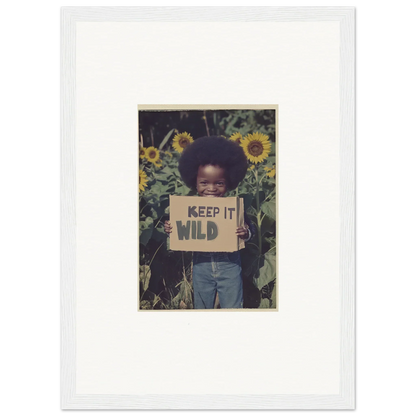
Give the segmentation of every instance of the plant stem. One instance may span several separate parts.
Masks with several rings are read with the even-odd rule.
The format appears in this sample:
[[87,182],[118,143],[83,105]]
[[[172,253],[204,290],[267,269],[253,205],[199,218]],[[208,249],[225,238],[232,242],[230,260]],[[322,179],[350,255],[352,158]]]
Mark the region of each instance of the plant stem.
[[184,255],[182,251],[181,255],[182,253],[182,259],[183,273],[184,279],[186,282],[186,277],[185,268]]
[[258,239],[259,255],[263,254],[262,253],[262,243],[261,224],[262,222],[260,205],[259,186],[258,169],[258,165],[256,164],[255,172],[256,186],[256,200],[257,216],[258,234],[259,238]]
[[149,269],[157,253],[164,243],[165,242],[162,242],[157,249],[154,254],[149,264]]
[[274,188],[267,197],[266,197],[264,202],[266,201],[273,196],[274,196],[275,192],[275,188]]
[[[162,242],[155,252],[149,264],[148,263],[149,268],[145,273],[145,280],[147,277],[148,272],[150,269],[150,267],[157,253],[164,243]],[[140,300],[142,299],[144,292],[143,293],[141,296]]]
[[276,248],[276,244],[275,246],[271,247],[267,252],[267,253]]
[[263,180],[267,175],[267,174],[268,173],[264,174],[262,178],[260,179],[259,184],[261,184]]
[[210,136],[208,125],[207,121],[206,112],[204,109],[203,114],[204,112],[204,117],[205,125],[207,133],[207,136]]
[[143,210],[148,204],[146,202],[145,204],[140,210],[140,214],[141,214]]
[[159,224],[161,220],[164,216],[166,214],[163,214],[159,219],[155,227],[153,228],[157,228],[157,227]]
[[254,243],[250,242],[246,243],[249,245],[253,245],[254,246],[258,249],[260,248]]

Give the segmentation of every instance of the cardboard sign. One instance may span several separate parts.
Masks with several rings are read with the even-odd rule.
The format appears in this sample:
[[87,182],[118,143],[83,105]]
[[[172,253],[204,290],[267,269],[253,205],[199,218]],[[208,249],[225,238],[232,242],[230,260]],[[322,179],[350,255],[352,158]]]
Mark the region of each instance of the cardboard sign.
[[170,249],[180,251],[221,252],[233,252],[241,249],[245,247],[244,240],[240,238],[236,235],[236,230],[238,226],[244,226],[244,207],[242,198],[234,197],[207,198],[203,197],[170,196],[170,220],[172,227],[172,232],[170,235]]

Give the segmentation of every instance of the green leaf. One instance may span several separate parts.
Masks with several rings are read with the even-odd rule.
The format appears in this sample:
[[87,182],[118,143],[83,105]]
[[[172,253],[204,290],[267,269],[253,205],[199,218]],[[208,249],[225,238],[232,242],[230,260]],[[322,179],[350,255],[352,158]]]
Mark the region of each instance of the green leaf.
[[163,147],[167,142],[174,131],[176,129],[171,129],[167,134],[161,143],[159,147],[159,149],[162,149]]
[[164,166],[162,171],[160,172],[169,176],[171,176],[175,175],[175,172],[171,169],[172,168],[168,166]]
[[273,290],[271,296],[271,308],[276,308],[277,306],[277,292],[276,288],[277,284],[277,280],[273,288]]
[[271,167],[276,164],[276,157],[274,156],[270,156],[266,158],[266,165],[270,167]]
[[148,310],[152,309],[152,305],[150,301],[146,300],[142,300],[140,303],[140,309],[144,310]]
[[274,220],[276,220],[276,203],[274,199],[269,201],[263,202],[262,206],[261,204],[261,209],[266,215]]
[[251,193],[249,194],[243,194],[243,193],[238,196],[244,199],[244,207],[246,212],[248,208],[249,207],[250,207],[254,198],[254,197]]
[[139,271],[139,278],[141,283],[142,283],[144,291],[146,291],[149,285],[149,283],[151,275],[151,270],[149,266],[147,265],[141,265]]
[[266,253],[264,257],[264,262],[263,266],[259,270],[259,276],[253,278],[253,282],[256,287],[260,290],[266,285],[276,279],[276,254],[275,250]]
[[159,228],[155,228],[152,237],[153,239],[159,242],[165,241],[167,237],[163,227],[157,227]]
[[260,302],[259,308],[263,308],[268,309],[270,308],[270,300],[267,298],[262,298]]
[[154,226],[152,217],[147,217],[145,221],[140,221],[140,244],[142,244],[146,246],[152,235]]
[[154,220],[158,218],[159,217],[158,213],[154,208],[150,208],[150,213],[152,217]]
[[265,243],[266,242],[272,247],[276,246],[276,237],[273,235],[269,236],[265,236],[264,238]]
[[176,195],[187,196],[191,190],[190,188],[185,185],[181,186],[180,186],[177,188],[175,193]]
[[171,181],[172,181],[172,175],[165,171],[160,171],[156,173],[155,172],[154,176],[157,181],[163,183],[167,183]]
[[156,182],[152,187],[150,191],[145,197],[149,205],[155,206],[156,205],[160,205],[161,202],[169,198],[169,195],[173,193],[174,189],[174,184],[175,183],[171,182],[165,185],[160,182]]

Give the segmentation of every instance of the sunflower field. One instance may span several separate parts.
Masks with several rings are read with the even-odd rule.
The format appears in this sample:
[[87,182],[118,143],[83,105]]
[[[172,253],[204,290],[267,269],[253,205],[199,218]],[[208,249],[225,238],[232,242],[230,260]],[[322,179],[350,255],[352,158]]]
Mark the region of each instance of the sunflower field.
[[192,309],[192,252],[169,251],[169,239],[164,231],[164,222],[169,219],[169,195],[193,196],[197,194],[185,185],[178,172],[178,161],[184,148],[199,137],[217,135],[238,142],[243,148],[248,160],[247,175],[235,190],[228,192],[225,196],[238,196],[244,199],[245,211],[256,227],[256,234],[241,252],[244,298],[244,308],[277,308],[278,289],[276,248],[277,240],[276,195],[276,110],[217,110],[157,111],[139,110],[139,240],[139,254],[138,299],[139,309]]

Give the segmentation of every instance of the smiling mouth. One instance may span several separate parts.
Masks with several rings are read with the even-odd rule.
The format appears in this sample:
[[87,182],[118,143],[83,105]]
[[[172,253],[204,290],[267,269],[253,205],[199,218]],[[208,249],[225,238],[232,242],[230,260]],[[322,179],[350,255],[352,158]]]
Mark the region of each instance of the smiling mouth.
[[205,197],[219,197],[219,194],[204,194]]

